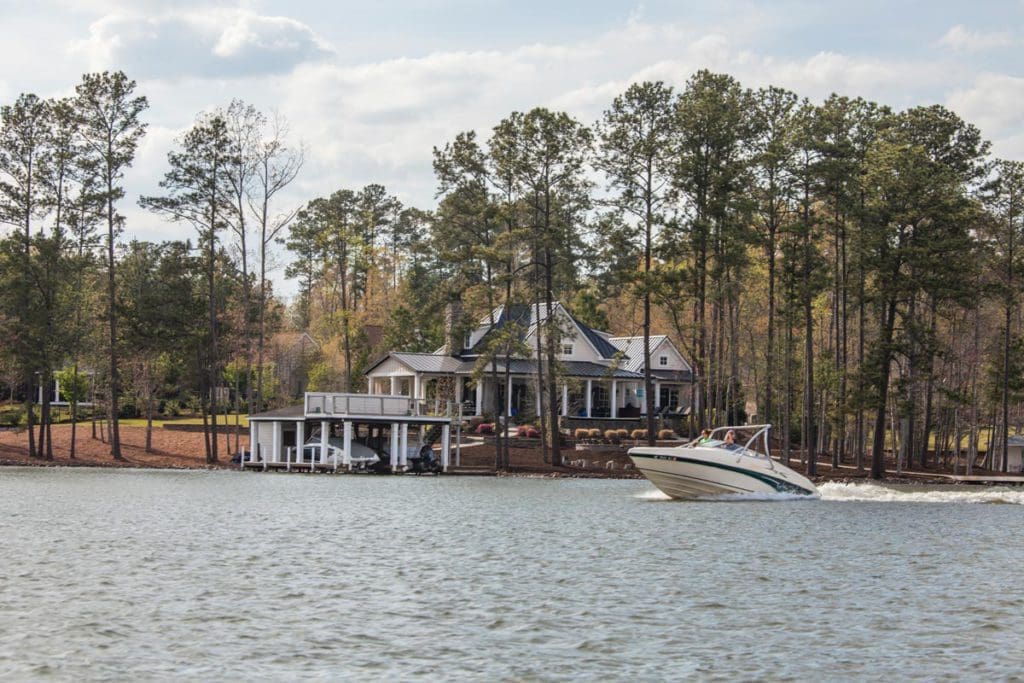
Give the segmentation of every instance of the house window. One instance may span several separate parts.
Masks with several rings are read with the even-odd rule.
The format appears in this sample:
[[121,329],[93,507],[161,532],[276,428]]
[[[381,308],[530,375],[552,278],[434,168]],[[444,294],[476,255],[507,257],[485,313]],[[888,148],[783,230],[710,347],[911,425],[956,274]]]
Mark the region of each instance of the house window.
[[463,343],[463,349],[468,349],[472,348],[471,337],[471,333],[466,333]]
[[659,399],[659,407],[675,410],[679,408],[680,404],[680,392],[678,387],[662,385],[660,388]]
[[659,357],[659,365],[662,366],[667,366],[668,364],[668,357],[664,355],[663,355]]
[[562,355],[569,356],[573,354],[573,344],[562,344]]

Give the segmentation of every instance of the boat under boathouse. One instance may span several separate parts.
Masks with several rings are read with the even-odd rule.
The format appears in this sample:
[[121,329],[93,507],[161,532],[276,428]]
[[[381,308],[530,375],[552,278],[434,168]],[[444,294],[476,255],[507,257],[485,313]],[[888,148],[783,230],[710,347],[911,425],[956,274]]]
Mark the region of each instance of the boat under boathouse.
[[306,392],[301,405],[249,415],[251,453],[241,463],[245,469],[347,472],[357,471],[404,472],[410,467],[410,461],[420,457],[426,447],[440,446],[440,467],[447,472],[450,464],[450,443],[452,427],[461,423],[460,406],[455,403],[407,397],[345,393]]

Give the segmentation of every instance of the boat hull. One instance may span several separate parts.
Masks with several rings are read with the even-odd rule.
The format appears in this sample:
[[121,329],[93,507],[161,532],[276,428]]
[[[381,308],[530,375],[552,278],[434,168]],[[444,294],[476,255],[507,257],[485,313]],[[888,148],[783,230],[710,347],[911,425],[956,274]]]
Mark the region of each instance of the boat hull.
[[781,494],[814,497],[819,495],[815,486],[805,477],[782,465],[763,457],[755,457],[712,448],[685,448],[634,448],[629,451],[629,455],[636,467],[661,491],[672,498],[687,499],[726,495]]

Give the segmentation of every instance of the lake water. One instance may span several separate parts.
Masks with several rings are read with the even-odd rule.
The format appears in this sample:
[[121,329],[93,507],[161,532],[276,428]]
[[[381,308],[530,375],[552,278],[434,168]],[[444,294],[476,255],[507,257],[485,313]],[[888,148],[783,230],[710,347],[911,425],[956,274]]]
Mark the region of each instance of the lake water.
[[359,679],[555,680],[560,679],[1007,679],[1024,672],[1023,491],[977,489],[904,492],[869,486],[825,485],[821,501],[669,502],[644,481],[279,475],[254,473],[2,468],[0,480],[0,679]]

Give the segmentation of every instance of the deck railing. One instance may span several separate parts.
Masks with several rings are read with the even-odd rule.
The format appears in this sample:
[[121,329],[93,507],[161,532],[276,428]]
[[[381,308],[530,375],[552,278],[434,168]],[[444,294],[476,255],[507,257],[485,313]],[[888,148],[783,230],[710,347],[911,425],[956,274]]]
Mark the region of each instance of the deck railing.
[[459,413],[457,404],[439,399],[420,399],[404,396],[359,394],[351,393],[306,392],[304,402],[304,413],[306,417],[380,416],[385,417],[453,417]]

